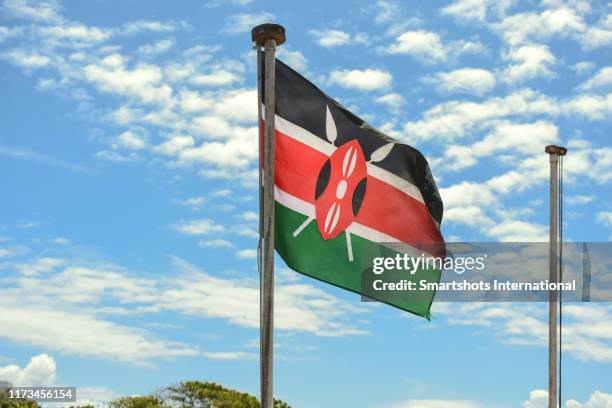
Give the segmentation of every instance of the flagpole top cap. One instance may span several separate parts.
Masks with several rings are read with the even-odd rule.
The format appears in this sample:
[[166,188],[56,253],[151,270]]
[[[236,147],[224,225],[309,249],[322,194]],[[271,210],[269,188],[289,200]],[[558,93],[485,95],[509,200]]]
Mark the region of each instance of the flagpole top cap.
[[562,156],[566,155],[568,149],[562,146],[553,145],[549,145],[545,147],[545,152],[549,154],[550,155],[555,155]]
[[267,39],[275,39],[277,46],[283,44],[286,40],[285,29],[282,25],[269,23],[265,23],[267,24],[262,24],[255,27],[251,30],[252,37],[252,41],[259,45],[263,45]]

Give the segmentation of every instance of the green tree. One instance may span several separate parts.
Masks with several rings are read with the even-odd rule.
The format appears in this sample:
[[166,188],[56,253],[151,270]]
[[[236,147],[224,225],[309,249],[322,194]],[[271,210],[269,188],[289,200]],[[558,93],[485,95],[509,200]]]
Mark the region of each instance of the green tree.
[[281,400],[278,400],[274,399],[273,407],[276,408],[291,408],[291,406]]
[[[171,386],[164,389],[159,394],[166,404],[183,408],[259,408],[260,404],[257,398],[249,394],[235,390],[226,388],[218,384],[210,382],[190,381],[186,381],[175,386]],[[274,408],[292,408],[286,403],[279,400],[274,400]]]
[[158,396],[152,395],[145,396],[123,397],[110,402],[109,406],[112,408],[163,408],[168,407],[164,403]]
[[172,405],[177,405],[183,408],[259,408],[259,403],[257,399],[249,394],[226,388],[216,383],[195,381],[187,381],[174,386],[168,387],[161,392],[165,400]]
[[15,399],[9,398],[9,388],[0,389],[0,408],[41,408],[37,402],[25,399]]
[[[168,408],[172,407],[181,408],[259,408],[260,406],[258,399],[250,394],[227,388],[213,382],[186,381],[174,386],[164,388],[155,394],[135,397],[125,397],[114,400],[109,404],[111,408]],[[274,400],[274,408],[292,408],[286,403],[279,400]]]

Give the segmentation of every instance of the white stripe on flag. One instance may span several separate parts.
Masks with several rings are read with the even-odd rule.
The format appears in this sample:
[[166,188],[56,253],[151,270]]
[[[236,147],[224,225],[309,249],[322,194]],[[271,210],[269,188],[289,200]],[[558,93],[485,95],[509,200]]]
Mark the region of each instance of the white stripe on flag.
[[274,188],[274,192],[275,200],[277,201],[286,207],[312,218],[316,218],[315,206],[288,193],[279,188],[276,184]]
[[291,138],[296,140],[328,156],[330,156],[336,149],[336,147],[330,143],[316,136],[310,132],[296,125],[277,115],[275,117],[275,126],[277,130]]

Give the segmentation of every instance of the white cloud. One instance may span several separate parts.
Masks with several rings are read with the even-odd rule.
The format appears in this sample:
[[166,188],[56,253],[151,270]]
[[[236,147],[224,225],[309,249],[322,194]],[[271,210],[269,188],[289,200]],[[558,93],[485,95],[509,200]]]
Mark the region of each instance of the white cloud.
[[595,197],[594,195],[573,195],[567,198],[567,202],[570,204],[586,204],[590,203],[594,201]]
[[448,43],[446,47],[449,58],[455,59],[463,55],[474,54],[487,54],[487,48],[479,41],[458,40]]
[[[159,296],[155,281],[139,278],[132,278],[119,269],[106,265],[98,269],[69,265],[63,269],[51,271],[43,276],[15,276],[12,285],[0,287],[0,308],[5,312],[0,315],[0,326],[11,327],[11,331],[0,331],[0,337],[24,346],[34,346],[78,356],[89,356],[141,363],[157,358],[169,358],[199,354],[196,350],[175,342],[156,339],[154,335],[137,327],[130,327],[107,320],[113,314],[139,313],[137,304],[146,304],[153,312]],[[136,305],[129,310],[125,308],[126,304]]]
[[247,211],[239,215],[239,219],[240,218],[246,221],[258,221],[259,219],[259,214],[255,212],[251,211]]
[[361,43],[362,45],[368,41],[368,36],[364,33],[353,35],[343,31],[334,29],[327,29],[325,30],[311,30],[309,33],[314,37],[317,44],[322,47],[327,48],[331,48],[344,45]]
[[223,86],[231,84],[235,82],[239,81],[240,78],[234,73],[227,71],[219,69],[206,74],[200,74],[193,76],[189,78],[189,82],[194,85],[207,86]]
[[16,365],[11,365],[0,368],[0,379],[10,382],[13,386],[20,387],[32,387],[41,386],[46,387],[54,385],[56,374],[56,364],[54,358],[46,354],[41,354],[31,358],[28,364],[22,368]]
[[[599,26],[589,27],[584,33],[581,38],[581,42],[584,48],[588,50],[595,49],[595,48],[607,46],[612,43],[612,28],[611,24],[607,21],[606,23],[601,22]],[[610,18],[608,17],[608,21]]]
[[612,110],[612,94],[604,95],[590,94],[579,94],[568,100],[561,106],[560,113],[571,114],[575,114],[578,116],[583,116],[592,120],[603,120]]
[[425,112],[422,119],[405,123],[404,129],[405,134],[408,138],[451,140],[490,126],[497,120],[522,115],[548,115],[552,116],[567,115],[583,116],[592,120],[602,120],[612,111],[612,98],[609,103],[606,97],[588,94],[579,94],[570,99],[560,100],[547,97],[527,88],[522,89],[503,97],[496,96],[478,103],[469,101],[452,101],[444,102],[431,108]]
[[257,250],[253,249],[244,249],[236,252],[237,257],[241,259],[256,259],[257,257]]
[[99,62],[86,65],[83,69],[83,73],[86,79],[93,83],[101,90],[105,92],[113,93],[137,99],[144,103],[167,103],[172,95],[172,89],[167,85],[161,83],[162,77],[162,71],[158,66],[147,64],[138,64],[134,69],[130,69],[125,66],[125,58],[118,54],[112,54],[104,58]]
[[446,400],[424,399],[419,400],[415,399],[405,401],[391,405],[387,408],[483,408],[483,405],[476,402],[464,400]]
[[376,98],[375,102],[388,106],[392,110],[397,110],[402,107],[405,102],[404,97],[397,93],[389,93]]
[[175,23],[157,21],[143,20],[139,20],[137,21],[129,22],[122,27],[122,33],[129,35],[135,34],[143,32],[148,32],[165,33],[175,31],[179,26]]
[[191,235],[201,235],[224,231],[224,226],[216,224],[214,220],[208,219],[199,219],[197,220],[185,221],[181,221],[173,226],[175,230],[181,233]]
[[[547,230],[544,226],[524,221],[524,211],[504,208],[501,202],[500,194],[506,194],[510,190],[500,191],[496,185],[495,177],[486,182],[480,183],[463,181],[450,187],[439,189],[445,204],[445,222],[465,225],[475,229],[485,236],[501,241],[536,242],[546,240]],[[523,175],[517,175],[517,179],[511,179],[515,185],[521,182]]]
[[217,7],[223,5],[230,4],[238,6],[245,6],[251,3],[252,3],[253,0],[214,0],[206,3],[206,7]]
[[0,42],[2,42],[11,36],[12,30],[6,27],[2,26],[0,26]]
[[21,220],[23,221],[19,221],[16,225],[17,228],[27,229],[36,228],[40,226],[37,222],[25,220]]
[[206,111],[212,109],[215,103],[211,95],[207,94],[203,94],[197,91],[192,91],[184,89],[180,91],[179,97],[180,101],[180,106],[181,110],[187,113],[192,113]]
[[185,136],[178,135],[170,137],[170,139],[156,146],[155,146],[154,150],[162,154],[173,156],[178,154],[184,150],[193,147],[195,143],[194,138],[190,136]]
[[120,163],[125,163],[132,162],[138,159],[138,155],[136,153],[122,154],[114,150],[103,150],[96,152],[95,157],[111,162]]
[[529,395],[529,400],[522,403],[522,408],[546,408],[548,405],[548,395],[549,397],[548,391],[544,390],[532,390]]
[[4,146],[0,145],[0,156],[5,156],[17,159],[35,162],[51,166],[65,169],[77,172],[83,172],[87,170],[86,168],[78,164],[72,163],[56,157],[46,155],[24,148]]
[[123,105],[122,105],[111,113],[110,116],[111,118],[116,124],[124,126],[136,121],[142,114],[142,110]]
[[[215,131],[221,132],[215,136],[224,138],[224,141],[216,142],[204,142],[198,146],[185,149],[180,152],[178,157],[181,162],[186,163],[208,163],[217,165],[220,167],[230,167],[243,168],[254,161],[258,156],[257,141],[258,130],[256,126],[246,128],[239,126],[231,126],[216,128],[210,126],[216,123],[214,119],[206,121],[201,119],[197,124],[193,131],[201,132],[205,135]],[[223,121],[218,121],[216,124],[224,125]],[[243,170],[242,175],[246,175]]]
[[19,256],[24,254],[28,252],[28,250],[26,247],[18,246],[15,246],[11,247],[0,247],[0,258],[10,258]]
[[[572,399],[566,401],[565,406],[567,408],[612,408],[612,395],[598,391],[592,393],[587,402],[581,403]],[[529,400],[522,403],[522,408],[548,408],[548,390],[534,390],[530,392]]]
[[27,69],[33,69],[42,68],[47,66],[51,63],[51,59],[47,56],[39,54],[35,52],[27,53],[19,49],[18,49],[2,54],[2,57],[8,59],[12,63]]
[[235,248],[234,244],[227,240],[218,238],[216,239],[203,240],[198,243],[198,246],[204,248]]
[[397,37],[394,43],[387,48],[386,52],[390,54],[398,54],[411,55],[415,57],[421,58],[423,62],[434,61],[444,61],[447,57],[447,53],[438,34],[433,32],[419,30],[405,32]]
[[581,403],[575,400],[568,400],[566,404],[566,408],[612,408],[612,394],[607,393],[599,391],[594,391],[589,398],[589,400],[584,403]]
[[594,76],[581,85],[578,89],[589,90],[596,88],[608,88],[612,87],[612,67],[604,67],[597,72]]
[[502,242],[546,242],[548,239],[548,228],[545,226],[517,220],[511,220],[507,221],[504,221],[492,227],[488,230],[487,234],[497,239]]
[[[69,261],[63,269],[54,269],[43,276],[12,274],[5,268],[2,275],[11,279],[11,285],[0,287],[0,325],[12,329],[0,332],[0,337],[21,345],[40,347],[74,356],[88,356],[145,364],[155,359],[202,355],[196,348],[172,341],[157,338],[151,333],[137,326],[131,327],[111,321],[117,316],[151,314],[169,312],[207,318],[222,318],[238,326],[256,329],[260,323],[256,305],[259,301],[259,285],[255,279],[228,279],[215,277],[178,258],[172,257],[173,262],[179,273],[157,275],[156,279],[130,276],[124,269],[111,265],[84,267]],[[351,321],[355,313],[366,311],[358,305],[330,295],[310,284],[280,283],[276,289],[276,327],[280,330],[307,332],[322,336],[335,336],[365,334],[363,330],[356,328]]]
[[558,130],[554,124],[542,121],[532,123],[522,124],[501,121],[495,124],[491,132],[483,138],[472,144],[453,144],[447,146],[440,167],[452,170],[458,170],[475,165],[479,158],[490,156],[497,153],[515,152],[530,155],[540,150],[542,146],[556,142],[558,138]]
[[36,2],[27,0],[6,0],[3,6],[3,10],[13,16],[33,21],[46,23],[53,22],[58,22],[62,20],[60,13],[60,7],[58,3],[52,0],[48,1],[40,1]]
[[[172,280],[172,284],[164,293],[161,306],[165,309],[172,310],[190,315],[212,318],[224,318],[236,325],[255,329],[259,327],[259,314],[257,306],[259,302],[259,283],[253,280],[227,279],[220,279],[207,274],[185,261],[174,257],[175,264],[183,271],[184,275]],[[321,336],[336,336],[366,334],[363,330],[359,329],[348,323],[347,318],[363,310],[362,308],[331,295],[309,284],[291,283],[293,284],[280,284],[275,287],[275,329],[312,333]],[[233,301],[228,303],[228,298]]]
[[226,120],[244,123],[253,122],[257,122],[257,90],[252,88],[241,88],[227,91],[215,98],[213,109],[214,114]]
[[77,400],[74,404],[74,406],[92,406],[98,408],[107,407],[110,402],[115,399],[119,397],[114,391],[108,388],[104,387],[79,387],[77,394]]
[[40,34],[49,42],[55,45],[66,44],[70,44],[76,47],[84,47],[91,46],[109,39],[112,35],[112,31],[101,29],[97,27],[89,27],[83,24],[77,23],[64,23],[66,24],[44,27],[40,27]]
[[273,14],[266,12],[261,12],[252,14],[244,13],[228,16],[224,31],[231,34],[237,34],[250,32],[252,28],[260,24],[273,22],[275,17]]
[[148,145],[144,137],[139,135],[132,131],[125,131],[119,136],[117,141],[119,145],[128,149],[137,150],[143,149]]
[[160,40],[152,44],[143,45],[138,48],[137,52],[144,55],[149,56],[155,56],[166,52],[171,49],[174,45],[174,39],[163,39],[165,40]]
[[44,258],[40,258],[30,263],[24,263],[16,265],[16,268],[21,274],[29,276],[43,274],[52,271],[65,263],[65,260],[57,258],[45,257]]
[[330,29],[321,31],[317,30],[311,30],[310,34],[315,37],[317,44],[323,47],[329,48],[348,44],[350,41],[350,34],[343,31]]
[[454,2],[442,9],[442,14],[450,15],[461,20],[467,21],[476,20],[482,22],[484,22],[489,14],[493,14],[497,16],[501,16],[505,14],[506,10],[514,3],[514,0],[455,0]]
[[206,201],[205,197],[199,196],[195,197],[191,197],[180,202],[182,206],[190,207],[190,208],[195,210],[201,208],[205,202]]
[[232,190],[226,189],[221,189],[223,190],[218,190],[213,193],[212,195],[215,197],[228,197],[232,195]]
[[482,95],[489,92],[494,88],[496,83],[494,75],[489,71],[484,69],[468,68],[463,68],[452,71],[439,73],[425,80],[426,82],[436,84],[439,91],[446,93],[451,93],[455,92]]
[[540,13],[528,12],[515,14],[504,18],[501,22],[493,24],[493,28],[501,32],[508,43],[513,45],[517,45],[534,40],[545,40],[555,35],[559,35],[565,37],[585,31],[586,26],[580,15],[573,9],[565,7],[547,9]]
[[230,231],[236,235],[252,238],[257,238],[259,237],[259,233],[257,229],[255,228],[255,224],[243,224],[239,225],[235,225]]
[[379,0],[375,3],[378,9],[378,12],[374,19],[377,24],[382,24],[387,23],[396,19],[400,12],[399,6],[395,3],[391,1],[385,0]]
[[556,58],[551,52],[548,46],[539,44],[532,44],[522,46],[518,48],[513,48],[503,56],[504,58],[512,63],[504,70],[503,75],[504,80],[511,83],[514,83],[539,77],[552,77],[554,74],[552,67],[556,62]]
[[578,74],[581,75],[588,73],[595,69],[596,65],[595,63],[586,61],[582,61],[573,65],[571,68]]
[[585,22],[584,17],[590,10],[590,5],[586,2],[564,2],[555,0],[543,2],[544,9],[541,13],[533,12],[519,13],[506,17],[499,22],[492,24],[492,28],[500,32],[508,43],[515,46],[535,40],[542,41],[554,37],[571,38],[577,41],[587,50],[612,44],[612,19],[608,14],[595,24]]
[[[503,307],[492,303],[467,303],[460,305],[454,304],[452,309],[446,308],[444,304],[434,304],[433,312],[446,315],[450,324],[467,326],[486,327],[488,332],[493,334],[506,344],[517,346],[529,346],[546,347],[548,337],[548,317],[546,304],[507,304]],[[567,354],[581,361],[612,362],[612,340],[609,335],[612,331],[612,310],[608,304],[588,304],[564,305],[564,349]]]
[[475,20],[484,21],[486,16],[486,1],[482,0],[457,0],[452,3],[441,10],[442,14],[451,15],[466,20]]
[[480,184],[466,181],[463,181],[452,186],[439,189],[446,207],[450,208],[468,206],[478,203],[487,206],[492,205],[495,201],[494,196],[491,191],[485,188]]
[[277,55],[279,59],[283,60],[283,62],[297,71],[305,71],[307,67],[307,60],[303,53],[299,51],[291,51],[284,47],[279,49],[278,50]]
[[[58,237],[51,240],[51,242],[58,245],[67,245],[71,243],[72,242],[68,239],[63,237]],[[1,243],[1,238],[0,241]]]
[[[463,400],[444,400],[428,399],[426,400],[409,400],[387,406],[387,408],[481,408],[485,405],[475,401]],[[568,400],[564,406],[567,408],[612,408],[612,395],[600,391],[596,391],[591,394],[588,401],[584,403],[580,403],[574,400]],[[520,404],[522,408],[544,408],[548,407],[548,391],[535,389],[529,393],[529,399]]]
[[456,58],[465,54],[477,54],[485,52],[485,47],[479,42],[462,40],[454,41],[444,44],[438,34],[431,31],[418,30],[414,31],[407,31],[396,37],[394,43],[384,48],[380,49],[383,53],[392,54],[410,55],[418,60],[422,63],[434,63],[441,62]]
[[[184,22],[134,21],[115,27],[97,27],[67,20],[58,14],[58,19],[43,26],[34,26],[30,41],[18,48],[0,53],[1,57],[12,61],[29,74],[35,68],[55,71],[61,78],[39,78],[40,88],[60,93],[69,93],[75,100],[87,90],[87,100],[81,98],[85,111],[93,110],[97,96],[86,88],[92,86],[99,91],[121,97],[117,107],[109,109],[105,116],[116,124],[126,127],[117,133],[127,132],[122,137],[103,140],[108,145],[95,153],[95,157],[114,162],[131,162],[145,156],[145,150],[163,156],[161,162],[172,167],[192,168],[200,176],[237,180],[244,185],[256,183],[257,135],[257,92],[255,88],[234,88],[244,80],[246,65],[242,60],[234,60],[219,56],[217,52],[220,48],[200,45],[177,53],[170,58],[160,55],[173,44],[169,38],[140,46],[135,52],[119,43],[104,47],[99,44],[107,39],[144,32],[167,33],[186,26]],[[272,17],[266,13],[237,15],[227,28],[232,32],[249,30],[256,19]],[[278,53],[297,69],[305,69],[306,61],[302,53],[282,47]],[[94,116],[98,116],[105,108],[97,107]],[[0,29],[0,35],[6,35],[5,30]],[[10,155],[18,154],[12,148]],[[99,47],[88,47],[94,43]]]
[[[448,156],[436,160],[434,167],[453,171],[473,164],[481,157],[497,155],[504,149],[513,153],[512,160],[504,159],[496,163],[509,169],[481,182],[462,182],[440,189],[445,206],[445,221],[450,224],[462,224],[474,229],[483,235],[501,241],[542,241],[547,239],[547,226],[529,220],[534,210],[524,206],[513,208],[504,205],[503,201],[506,195],[519,193],[547,181],[549,176],[548,162],[541,157],[541,147],[554,141],[557,136],[557,131],[554,125],[544,122],[537,122],[532,124],[502,123],[486,138],[476,142],[473,146],[452,145],[446,149]],[[568,144],[573,154],[565,159],[564,168],[567,183],[585,182],[606,183],[612,179],[612,166],[603,157],[612,154],[607,148],[594,148],[587,144],[570,140]],[[536,135],[529,138],[525,135],[525,145],[517,139],[505,136],[523,133]],[[490,144],[495,139],[500,140],[500,145]],[[529,144],[532,138],[534,143],[530,151]]]
[[612,211],[600,211],[602,212],[598,212],[596,217],[597,221],[603,225],[608,226],[612,226]]
[[356,69],[352,70],[340,70],[332,71],[329,79],[330,83],[338,85],[345,88],[366,91],[383,90],[389,88],[393,79],[392,75],[387,71],[375,69],[369,69],[361,70]]
[[[150,334],[136,328],[127,327],[75,310],[69,312],[51,309],[49,304],[21,306],[23,299],[10,297],[0,301],[4,313],[0,317],[0,324],[13,328],[8,332],[2,332],[0,336],[21,344],[48,348],[61,352],[82,356],[94,356],[135,362],[144,361],[154,358],[168,358],[195,355],[196,351],[178,344],[154,339]],[[104,276],[98,276],[99,282],[104,282]]]
[[217,360],[238,360],[253,359],[258,358],[256,354],[244,352],[204,352],[203,355],[207,358]]

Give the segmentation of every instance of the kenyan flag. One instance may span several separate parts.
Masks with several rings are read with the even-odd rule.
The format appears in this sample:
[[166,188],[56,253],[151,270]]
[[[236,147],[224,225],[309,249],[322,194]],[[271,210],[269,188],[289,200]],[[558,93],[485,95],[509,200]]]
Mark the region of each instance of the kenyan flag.
[[398,254],[443,256],[443,240],[439,228],[442,217],[443,205],[426,160],[415,148],[398,142],[376,130],[332,99],[295,71],[277,59],[276,63],[275,220],[275,249],[289,267],[301,273],[427,318],[434,295],[434,291],[396,292],[377,292],[372,289],[372,280],[381,279],[386,282],[406,280],[439,282],[440,270],[421,270],[412,275],[403,271],[375,275],[370,271],[375,257],[394,257]]

